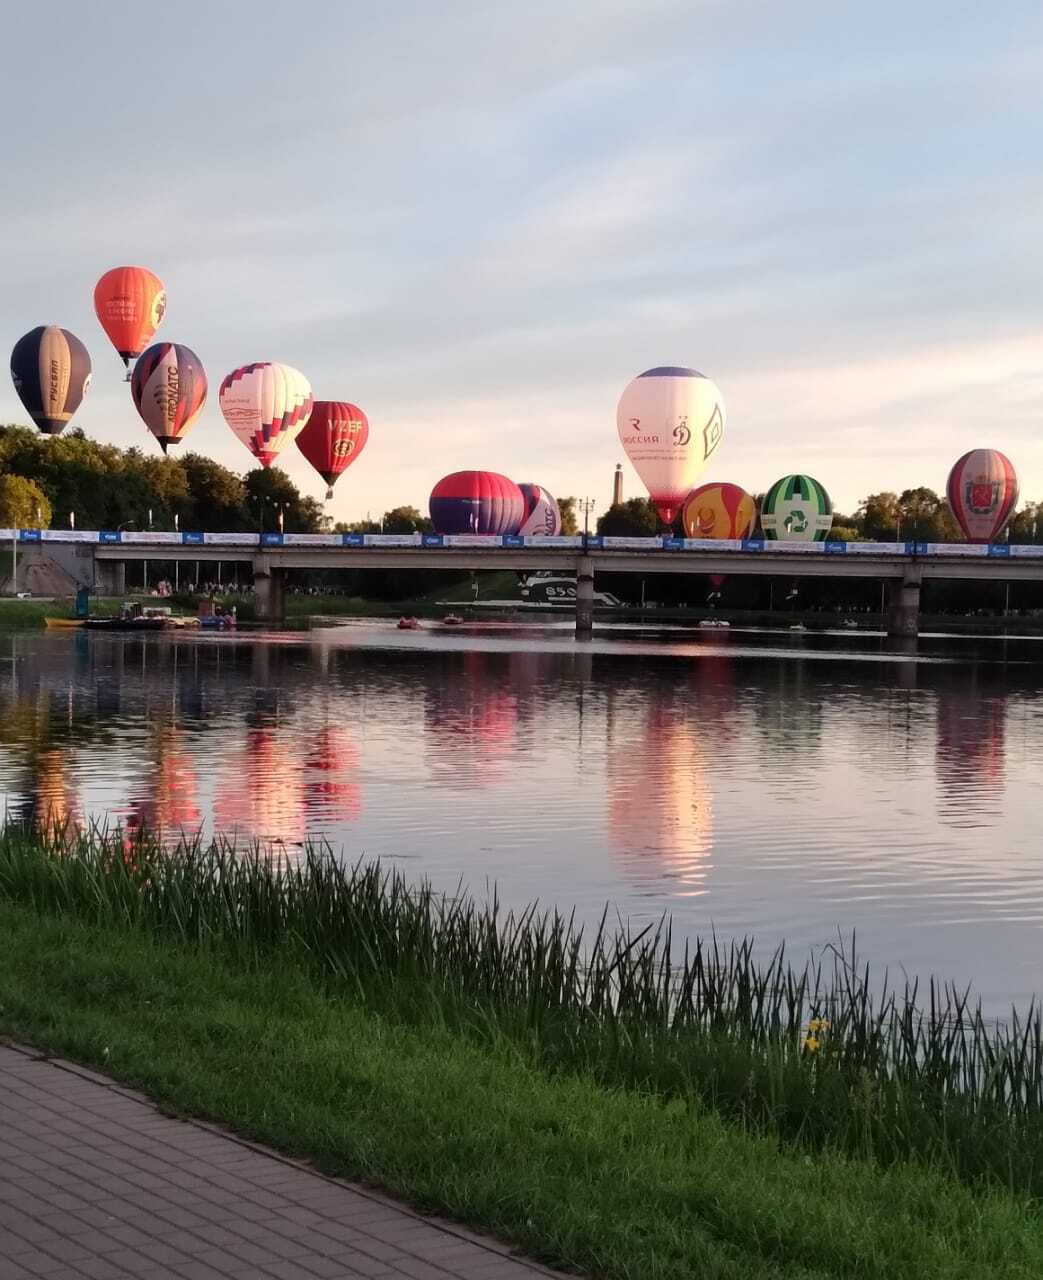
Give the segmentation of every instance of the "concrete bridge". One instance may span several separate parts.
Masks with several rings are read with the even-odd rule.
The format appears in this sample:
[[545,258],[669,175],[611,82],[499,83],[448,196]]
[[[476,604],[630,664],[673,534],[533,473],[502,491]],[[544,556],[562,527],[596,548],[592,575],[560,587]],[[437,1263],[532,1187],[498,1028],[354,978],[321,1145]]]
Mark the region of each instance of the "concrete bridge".
[[249,564],[259,618],[278,624],[285,616],[285,575],[293,569],[424,569],[553,571],[577,577],[576,634],[589,635],[592,629],[595,573],[739,575],[876,579],[888,585],[887,630],[894,636],[916,636],[918,629],[921,585],[931,579],[1010,581],[1043,580],[1043,546],[900,543],[795,543],[648,538],[574,537],[540,538],[420,535],[365,535],[221,534],[0,530],[0,542],[10,537],[22,561],[44,556],[57,562],[79,582],[106,596],[124,594],[126,563],[146,560]]

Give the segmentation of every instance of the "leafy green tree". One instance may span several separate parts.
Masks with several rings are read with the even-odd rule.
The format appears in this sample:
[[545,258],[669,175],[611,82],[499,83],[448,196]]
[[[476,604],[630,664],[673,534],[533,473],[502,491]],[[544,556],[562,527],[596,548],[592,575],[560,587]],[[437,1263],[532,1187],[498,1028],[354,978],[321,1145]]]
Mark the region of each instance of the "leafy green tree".
[[577,511],[577,497],[568,497],[556,499],[561,519],[561,533],[565,535],[576,535],[580,532]]
[[1043,503],[1028,503],[1014,515],[1010,523],[1010,540],[1015,543],[1026,544],[1033,544],[1043,542]]
[[7,528],[49,528],[53,510],[48,499],[38,484],[19,475],[5,474],[0,476],[0,526]]
[[363,520],[352,522],[336,522],[333,527],[333,532],[340,533],[380,534],[381,530],[380,522],[370,520]]
[[244,479],[246,495],[246,509],[252,521],[252,527],[273,532],[278,526],[278,515],[281,509],[283,516],[283,527],[286,532],[321,532],[330,524],[321,505],[312,498],[302,496],[288,476],[278,468],[258,468],[248,473]]
[[614,504],[597,521],[597,533],[609,536],[653,537],[659,534],[660,530],[659,516],[650,500],[643,498],[632,498],[620,504]]
[[862,501],[856,514],[856,519],[860,524],[865,538],[870,541],[892,541],[896,539],[901,512],[898,495],[889,491],[870,495]]
[[399,506],[385,513],[382,520],[383,532],[387,534],[404,534],[416,532],[433,532],[433,522],[413,506]]
[[231,471],[203,455],[188,452],[177,461],[185,474],[188,491],[187,507],[180,514],[181,528],[207,531],[240,531],[250,526],[246,505],[246,490],[241,478]]

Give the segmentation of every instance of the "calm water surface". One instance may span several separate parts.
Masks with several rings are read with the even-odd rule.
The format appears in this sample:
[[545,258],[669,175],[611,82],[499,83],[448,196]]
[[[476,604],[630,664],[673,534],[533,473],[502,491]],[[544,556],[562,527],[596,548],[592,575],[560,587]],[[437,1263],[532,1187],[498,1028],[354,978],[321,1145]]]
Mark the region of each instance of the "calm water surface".
[[1043,990],[1043,853],[1039,816],[1043,790],[1043,641],[923,637],[910,653],[873,636],[609,628],[579,646],[568,628],[483,626],[400,634],[392,624],[367,622],[298,635],[120,637],[69,633],[0,635],[0,787],[9,817],[117,818],[126,825],[241,833],[298,847],[306,838],[325,838],[348,859],[379,856],[450,889],[460,880],[481,896],[494,881],[505,903],[557,903],[593,921],[607,902],[633,924],[671,913],[681,933],[754,934],[766,949],[785,939],[798,955],[857,930],[858,951],[875,965],[972,982],[993,1011]]

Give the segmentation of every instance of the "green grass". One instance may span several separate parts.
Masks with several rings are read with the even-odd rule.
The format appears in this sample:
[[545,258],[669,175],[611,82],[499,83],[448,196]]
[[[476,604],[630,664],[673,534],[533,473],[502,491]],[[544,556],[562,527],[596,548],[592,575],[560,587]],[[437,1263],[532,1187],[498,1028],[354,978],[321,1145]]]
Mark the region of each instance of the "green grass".
[[607,1089],[585,1074],[547,1074],[510,1039],[473,1040],[432,1018],[421,1025],[406,1024],[323,988],[293,945],[252,961],[221,947],[152,939],[128,923],[99,924],[0,899],[0,1030],[92,1065],[146,1090],[175,1112],[213,1118],[298,1156],[312,1157],[324,1170],[377,1183],[420,1206],[493,1231],[546,1262],[620,1280],[821,1280],[839,1276],[873,1280],[972,1280],[1043,1275],[1043,1225],[1032,1204],[1002,1192],[973,1192],[936,1171],[902,1165],[887,1169],[826,1152],[810,1157],[726,1123],[692,1099],[670,1101],[636,1089]]
[[28,599],[20,600],[13,598],[0,597],[0,628],[20,629],[43,628],[47,617],[56,617],[71,618],[76,614],[70,601],[60,600],[48,601]]
[[926,1161],[969,1184],[986,1182],[1043,1200],[1043,1026],[1036,1010],[998,1026],[987,1022],[966,994],[931,983],[921,1009],[918,989],[882,993],[850,957],[834,955],[831,966],[792,968],[782,954],[758,964],[749,945],[698,944],[675,955],[668,926],[634,935],[606,929],[586,939],[568,918],[529,911],[513,917],[463,896],[446,898],[376,866],[345,868],[319,852],[294,867],[217,846],[163,851],[145,838],[127,850],[118,838],[79,837],[71,845],[10,828],[0,836],[0,897],[105,925],[129,925],[177,941],[221,946],[253,964],[291,946],[317,983],[403,1025],[440,1026],[482,1045],[508,1044],[538,1069],[711,1108],[727,1119],[812,1152],[833,1148],[888,1166],[904,1160]]

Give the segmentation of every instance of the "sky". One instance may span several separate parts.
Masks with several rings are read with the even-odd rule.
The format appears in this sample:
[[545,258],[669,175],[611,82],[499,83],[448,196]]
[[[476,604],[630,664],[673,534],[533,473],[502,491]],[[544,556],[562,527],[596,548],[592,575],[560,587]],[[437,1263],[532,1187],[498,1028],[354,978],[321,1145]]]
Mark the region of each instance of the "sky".
[[[743,0],[528,0],[527,4],[334,0],[276,7],[228,0],[184,0],[173,8],[58,2],[6,8],[0,99],[5,128],[0,216],[0,341],[9,347],[36,324],[60,323],[87,342],[95,380],[74,421],[95,439],[159,452],[134,410],[120,363],[93,314],[93,283],[112,265],[149,265],[167,284],[169,312],[157,337],[187,343],[204,360],[212,394],[186,446],[243,472],[254,464],[220,417],[216,390],[225,372],[253,360],[282,360],[305,372],[318,399],[350,399],[368,413],[371,439],[327,506],[333,519],[352,520],[408,502],[424,510],[432,484],[449,471],[486,468],[607,506],[616,462],[623,462],[626,497],[644,494],[616,435],[615,404],[629,379],[653,365],[689,365],[714,378],[727,401],[726,435],[705,476],[761,491],[784,472],[809,471],[847,512],[869,492],[925,484],[941,492],[955,457],[974,446],[1001,448],[1015,462],[1024,499],[1043,500],[1043,10],[1034,3],[748,3]],[[321,499],[325,487],[291,445],[283,465],[301,489]],[[0,385],[0,421],[29,421],[8,379]]]

